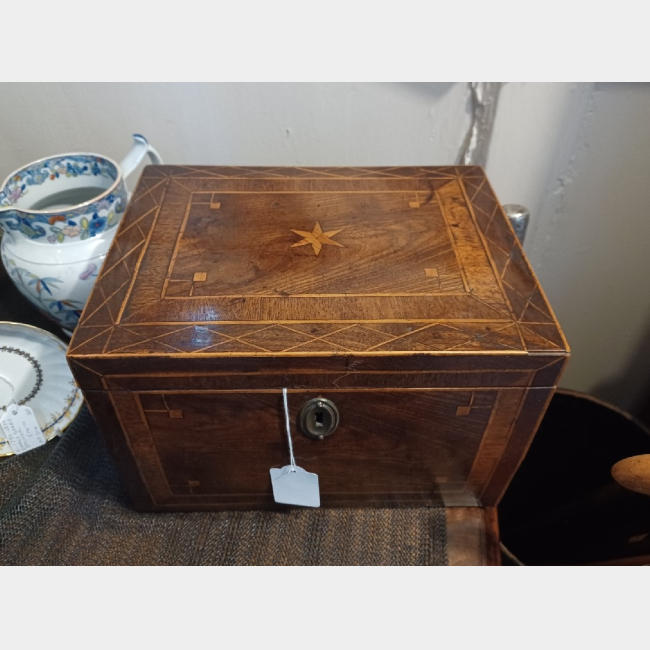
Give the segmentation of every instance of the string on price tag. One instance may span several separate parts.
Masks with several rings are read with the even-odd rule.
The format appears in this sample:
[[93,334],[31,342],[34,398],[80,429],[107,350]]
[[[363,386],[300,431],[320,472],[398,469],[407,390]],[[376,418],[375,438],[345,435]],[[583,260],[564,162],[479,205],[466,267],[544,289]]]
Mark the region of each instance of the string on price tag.
[[320,507],[320,499],[318,475],[307,471],[297,466],[295,462],[290,426],[287,389],[283,388],[284,415],[290,455],[290,464],[283,467],[270,469],[274,500],[278,503],[292,505],[311,507]]

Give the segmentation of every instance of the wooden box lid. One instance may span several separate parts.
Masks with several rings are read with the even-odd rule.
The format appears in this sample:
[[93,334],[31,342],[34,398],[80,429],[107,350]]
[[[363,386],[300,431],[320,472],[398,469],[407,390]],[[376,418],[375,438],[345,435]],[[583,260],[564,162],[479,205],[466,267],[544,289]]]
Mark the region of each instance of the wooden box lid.
[[567,356],[568,346],[535,277],[481,167],[302,168],[151,166],[145,168],[70,345],[69,356],[90,367],[95,358],[132,358],[315,357],[389,357],[414,355],[453,356],[488,354],[510,358],[535,355]]

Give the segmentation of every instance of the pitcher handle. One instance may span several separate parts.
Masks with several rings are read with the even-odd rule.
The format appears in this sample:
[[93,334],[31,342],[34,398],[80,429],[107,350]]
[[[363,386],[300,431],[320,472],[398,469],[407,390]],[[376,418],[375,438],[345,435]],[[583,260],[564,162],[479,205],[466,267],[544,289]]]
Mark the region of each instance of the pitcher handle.
[[126,179],[137,167],[145,156],[148,155],[152,164],[163,164],[162,159],[156,150],[150,145],[145,137],[139,134],[133,134],[134,141],[131,149],[120,163],[120,167],[123,178]]

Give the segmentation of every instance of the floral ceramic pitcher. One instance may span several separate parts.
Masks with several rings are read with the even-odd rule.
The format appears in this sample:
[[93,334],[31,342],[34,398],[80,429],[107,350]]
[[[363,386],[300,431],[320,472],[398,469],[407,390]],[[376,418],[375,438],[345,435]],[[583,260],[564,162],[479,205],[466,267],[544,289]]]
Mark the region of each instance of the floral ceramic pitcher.
[[4,231],[0,249],[3,264],[17,288],[45,314],[57,321],[68,334],[75,327],[126,206],[128,198],[124,180],[138,165],[146,154],[153,164],[162,164],[161,158],[142,135],[134,135],[134,146],[119,165],[107,157],[89,153],[63,154],[35,161],[13,172],[4,182],[0,190],[0,225]]

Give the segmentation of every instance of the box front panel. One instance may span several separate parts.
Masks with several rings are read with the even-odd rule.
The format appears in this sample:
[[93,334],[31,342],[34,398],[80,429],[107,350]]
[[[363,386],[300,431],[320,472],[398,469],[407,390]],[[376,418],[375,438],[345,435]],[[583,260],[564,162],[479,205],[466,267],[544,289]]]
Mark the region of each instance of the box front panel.
[[[293,390],[288,393],[296,464],[319,475],[322,506],[398,505],[403,504],[490,505],[499,495],[500,486],[507,483],[519,460],[513,457],[504,474],[502,458],[507,456],[510,440],[527,430],[526,441],[533,435],[534,424],[551,392],[547,389],[432,389],[406,390],[394,389],[305,391]],[[288,465],[289,457],[280,390],[169,392],[112,393],[111,397],[154,509],[198,508],[261,508],[273,506],[269,469]],[[304,403],[315,397],[329,398],[340,412],[340,425],[332,435],[320,441],[303,435],[297,417]]]

